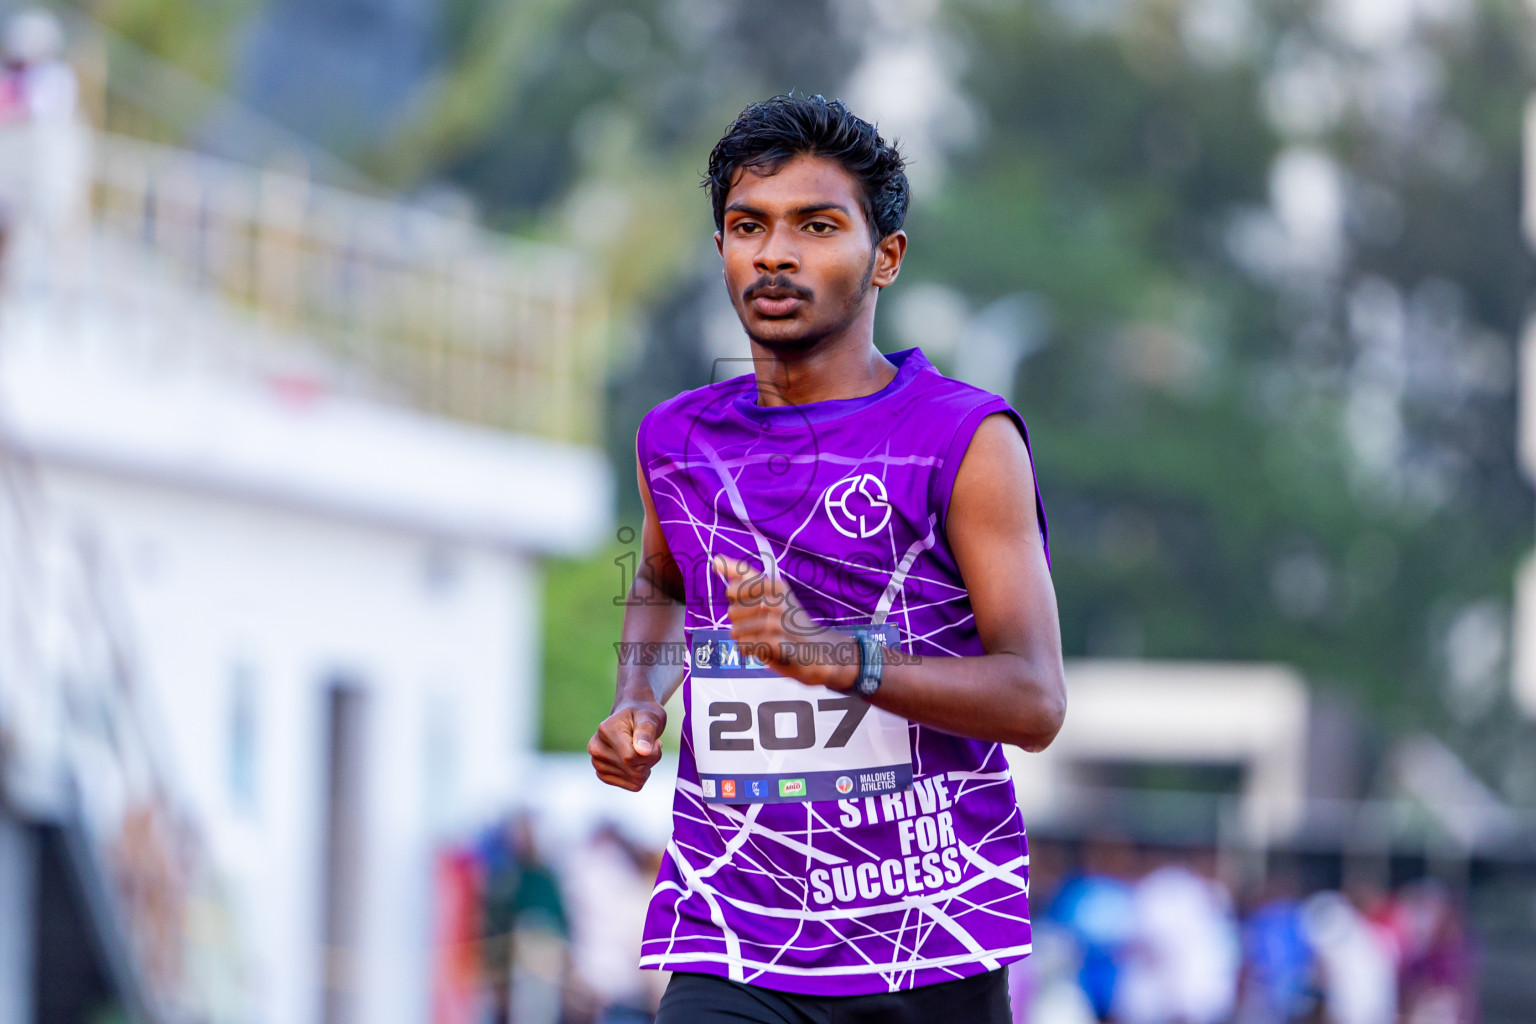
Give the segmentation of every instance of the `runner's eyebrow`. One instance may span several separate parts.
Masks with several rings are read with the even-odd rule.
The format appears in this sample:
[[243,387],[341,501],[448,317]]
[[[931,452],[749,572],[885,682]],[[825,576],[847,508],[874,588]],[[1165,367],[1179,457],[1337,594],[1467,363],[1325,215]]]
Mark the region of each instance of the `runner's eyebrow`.
[[811,214],[832,211],[838,212],[851,218],[851,213],[849,209],[840,204],[827,202],[799,207],[790,212],[796,215],[803,216]]
[[766,217],[767,213],[759,208],[738,201],[728,204],[725,208],[724,212],[728,213],[733,212],[741,212],[751,216],[762,217]]
[[[830,202],[821,202],[798,207],[788,212],[792,215],[803,216],[815,213],[834,211],[841,213],[845,216],[852,217],[849,209],[841,204]],[[738,201],[726,206],[724,212],[741,212],[753,217],[765,218],[769,216],[768,212],[760,208]]]

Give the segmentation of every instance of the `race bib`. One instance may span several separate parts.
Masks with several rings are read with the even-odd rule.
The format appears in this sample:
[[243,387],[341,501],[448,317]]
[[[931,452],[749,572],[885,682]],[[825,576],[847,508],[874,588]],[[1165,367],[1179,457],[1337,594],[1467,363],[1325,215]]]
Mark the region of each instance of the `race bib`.
[[[809,686],[772,671],[755,658],[743,655],[727,629],[698,629],[692,633],[690,709],[693,747],[705,801],[730,804],[838,800],[903,790],[912,784],[912,766],[908,723],[904,718],[875,707],[856,694]],[[892,649],[898,649],[895,624],[843,627],[854,633],[874,632]]]

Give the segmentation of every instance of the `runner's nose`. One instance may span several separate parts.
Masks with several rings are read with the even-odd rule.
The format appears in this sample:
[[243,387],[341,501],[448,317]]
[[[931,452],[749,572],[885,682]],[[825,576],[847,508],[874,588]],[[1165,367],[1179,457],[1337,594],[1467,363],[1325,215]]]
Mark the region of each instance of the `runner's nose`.
[[782,228],[774,228],[764,233],[762,244],[754,260],[754,267],[759,273],[771,275],[797,272],[799,268],[798,258],[788,232]]

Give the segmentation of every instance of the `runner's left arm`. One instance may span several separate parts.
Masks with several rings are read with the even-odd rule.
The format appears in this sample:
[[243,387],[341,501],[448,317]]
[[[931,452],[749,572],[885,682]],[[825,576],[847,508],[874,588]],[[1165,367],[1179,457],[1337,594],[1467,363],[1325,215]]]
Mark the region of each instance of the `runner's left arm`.
[[[663,658],[648,666],[643,658],[620,657],[618,661],[613,709],[589,741],[588,752],[598,778],[607,784],[634,791],[641,790],[662,754],[660,738],[668,721],[664,704],[681,680],[684,668]],[[685,582],[661,528],[637,449],[637,482],[643,506],[640,560],[626,600],[621,642],[631,649],[684,645]]]
[[[945,530],[966,586],[984,656],[889,660],[883,669],[882,685],[869,702],[905,718],[961,736],[1012,743],[1032,752],[1042,750],[1054,739],[1065,717],[1066,698],[1057,605],[1036,508],[1035,486],[1028,446],[1006,413],[985,416],[974,435],[954,480]],[[858,675],[857,658],[817,658],[811,665],[794,662],[795,640],[852,645],[852,635],[829,628],[817,637],[785,629],[785,622],[807,621],[791,589],[779,579],[741,573],[722,558],[715,564],[727,581],[733,636],[742,643],[757,643],[769,666],[802,682],[846,691]]]

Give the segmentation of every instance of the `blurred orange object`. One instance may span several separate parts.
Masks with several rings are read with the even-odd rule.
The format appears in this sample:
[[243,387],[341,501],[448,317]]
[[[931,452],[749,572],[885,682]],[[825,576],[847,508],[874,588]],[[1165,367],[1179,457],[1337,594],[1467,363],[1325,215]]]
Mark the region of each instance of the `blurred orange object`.
[[481,988],[478,943],[478,869],[472,853],[462,850],[449,850],[438,855],[434,871],[435,909],[433,988],[431,1018],[432,1024],[474,1024],[480,1017]]

